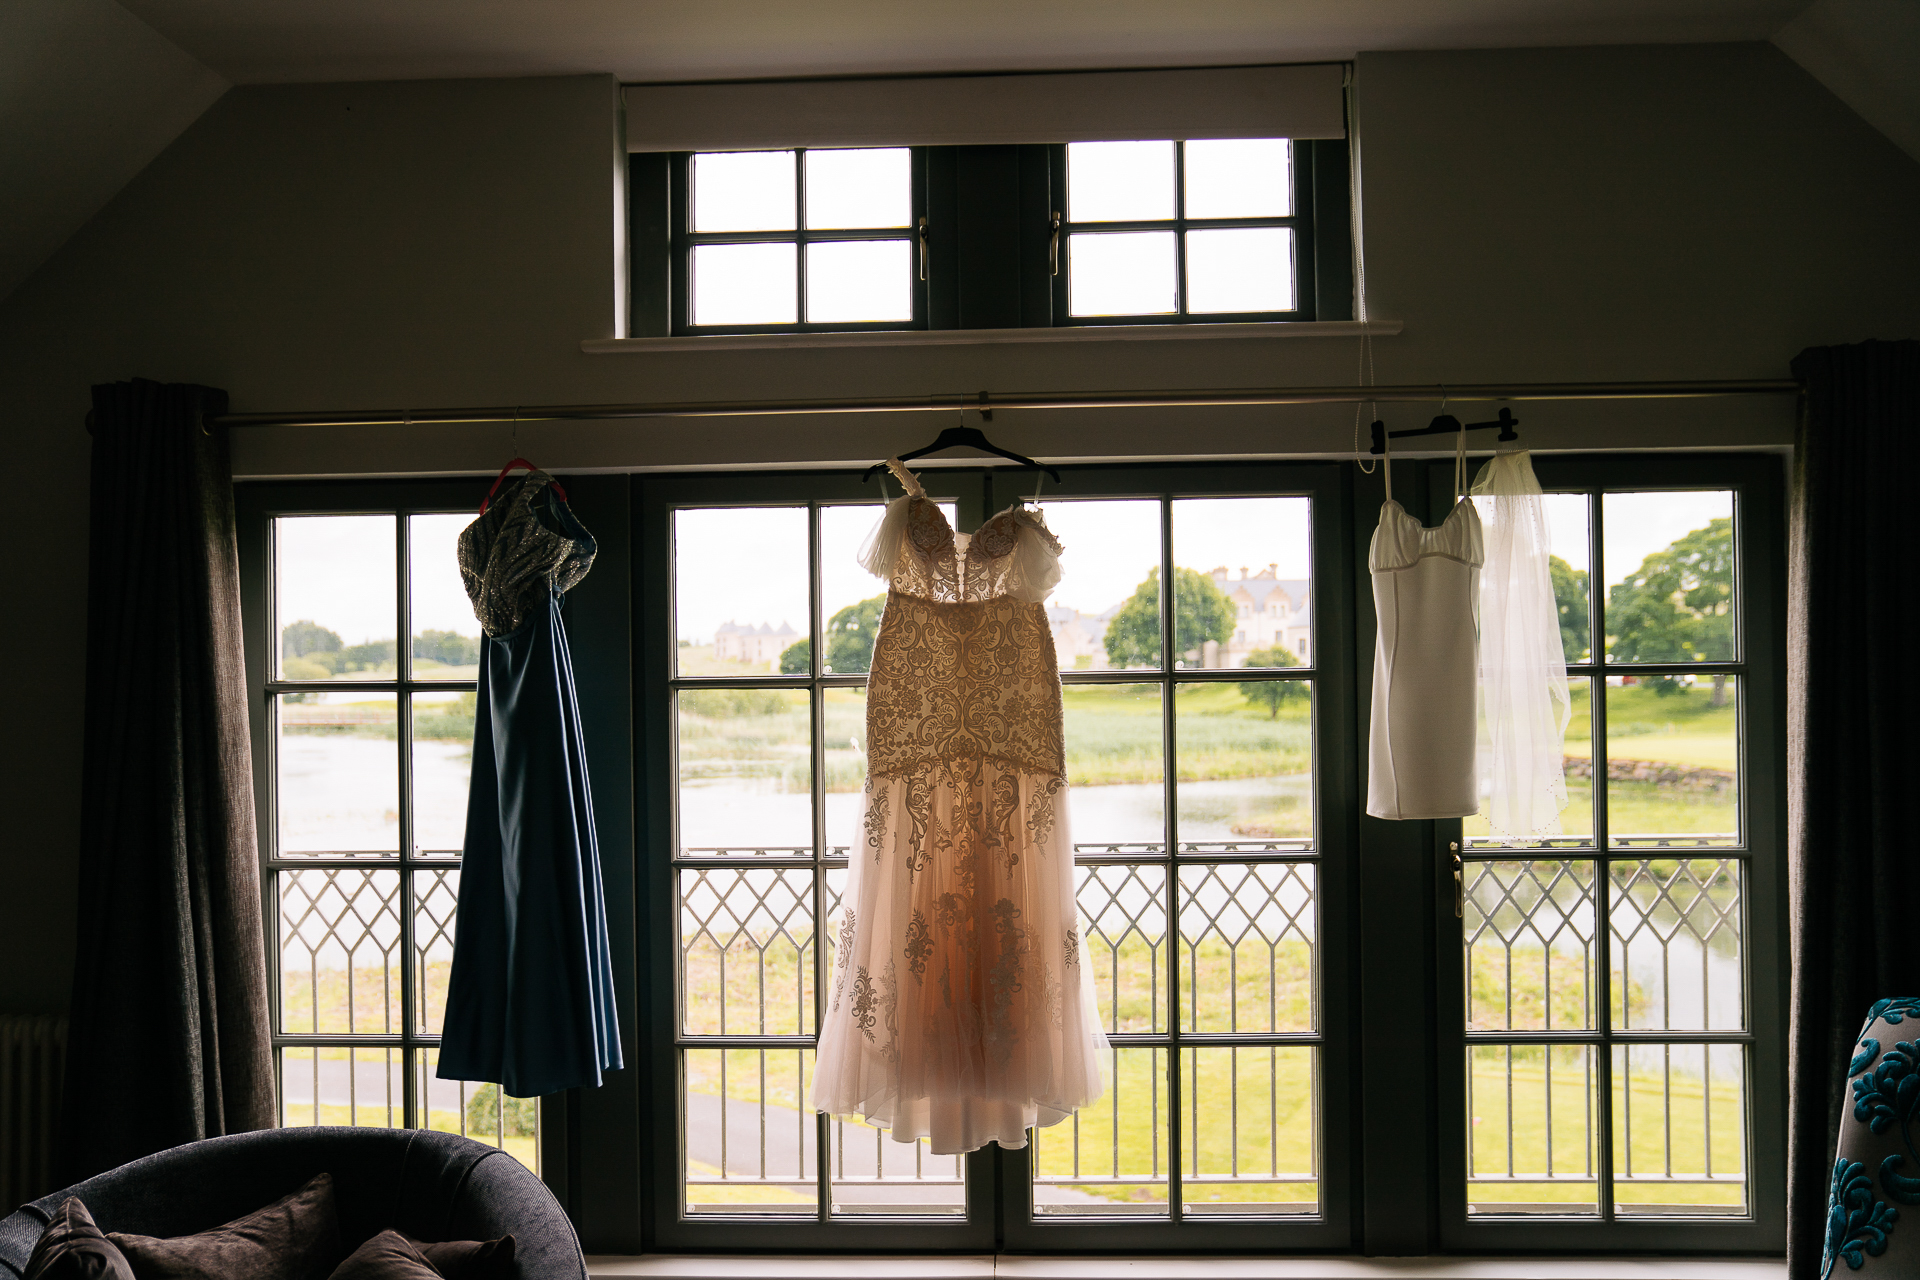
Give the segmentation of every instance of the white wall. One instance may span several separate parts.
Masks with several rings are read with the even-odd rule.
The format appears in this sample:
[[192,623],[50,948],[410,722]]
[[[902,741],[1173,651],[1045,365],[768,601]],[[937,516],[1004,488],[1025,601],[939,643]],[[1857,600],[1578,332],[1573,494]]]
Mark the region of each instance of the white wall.
[[[0,1009],[62,1006],[70,963],[83,664],[88,384],[135,375],[224,386],[240,410],[1352,382],[1358,353],[1350,339],[584,356],[578,341],[614,332],[615,85],[605,77],[233,89],[0,308],[1,427],[16,463],[9,507],[18,570],[0,650],[12,679],[0,796],[10,820],[0,842]],[[1357,69],[1371,312],[1404,321],[1406,334],[1377,343],[1379,381],[1773,377],[1805,345],[1920,334],[1920,168],[1770,45],[1364,55]],[[868,460],[926,437],[927,422],[862,416],[814,422],[726,420],[522,426],[521,449],[554,469]],[[1349,447],[1351,409],[1003,413],[994,434],[1022,452],[1055,457],[1328,453]],[[235,443],[238,469],[251,475],[491,472],[506,457],[506,427],[245,431]],[[1782,446],[1791,436],[1791,401],[1524,407],[1525,439],[1536,447]],[[1388,418],[1411,426],[1431,410],[1402,408]]]

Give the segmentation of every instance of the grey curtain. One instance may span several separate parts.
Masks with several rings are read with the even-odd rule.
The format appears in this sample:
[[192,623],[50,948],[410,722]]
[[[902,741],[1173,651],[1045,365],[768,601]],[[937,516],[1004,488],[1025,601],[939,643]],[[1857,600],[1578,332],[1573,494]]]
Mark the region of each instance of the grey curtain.
[[225,393],[200,387],[139,381],[94,387],[82,834],[77,948],[59,1151],[60,1183],[70,1183],[149,1153],[205,1137],[268,1127],[275,1121],[262,919],[252,795],[231,473],[224,434],[202,424],[225,409]]
[[1788,1274],[1796,1280],[1819,1276],[1828,1196],[1850,1061],[1869,1006],[1884,996],[1920,996],[1920,831],[1913,800],[1920,787],[1920,683],[1910,667],[1920,635],[1920,506],[1912,498],[1920,466],[1920,342],[1906,341],[1808,349],[1792,365],[1808,396],[1796,445],[1789,572],[1789,779],[1791,918],[1793,958],[1789,1060]]

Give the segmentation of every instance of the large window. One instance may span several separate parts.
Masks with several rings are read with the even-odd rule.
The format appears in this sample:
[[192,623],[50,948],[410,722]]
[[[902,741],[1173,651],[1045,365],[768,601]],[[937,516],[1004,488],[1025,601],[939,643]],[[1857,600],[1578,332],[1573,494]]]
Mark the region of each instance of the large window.
[[247,631],[255,764],[281,1124],[435,1128],[498,1146],[539,1169],[537,1101],[502,1097],[497,1086],[436,1079],[437,1047],[447,991],[473,735],[480,634],[455,565],[455,539],[473,513],[388,506],[275,510],[273,490],[246,488],[243,547],[248,583]]
[[[1327,939],[1339,936],[1341,870],[1351,855],[1350,772],[1320,765],[1326,724],[1344,721],[1342,698],[1322,707],[1324,635],[1346,627],[1337,488],[1326,469],[1265,468],[1258,484],[1216,472],[1084,476],[1042,509],[1069,551],[1048,609],[1062,673],[1080,916],[1111,1051],[1106,1096],[1067,1122],[1035,1133],[1030,1150],[956,1158],[892,1140],[853,1117],[818,1117],[806,1108],[819,1008],[843,920],[840,902],[864,776],[865,676],[887,589],[854,562],[880,514],[877,489],[830,480],[643,481],[665,599],[642,649],[662,680],[658,729],[673,765],[655,830],[673,853],[654,918],[673,949],[658,960],[675,978],[659,1045],[673,1088],[655,1095],[678,1119],[673,1159],[656,1163],[662,1240],[690,1245],[748,1238],[986,1243],[996,1201],[1004,1206],[1003,1238],[1058,1249],[1120,1239],[1175,1248],[1180,1239],[1329,1242],[1345,1233],[1345,1142],[1345,1089],[1329,1036],[1345,981],[1326,970]],[[963,530],[1012,500],[1013,482],[934,470],[927,481]]]
[[630,162],[633,331],[638,336],[1161,323],[1351,319],[1353,313],[1345,142],[1238,138],[1007,146],[824,149],[638,154]]

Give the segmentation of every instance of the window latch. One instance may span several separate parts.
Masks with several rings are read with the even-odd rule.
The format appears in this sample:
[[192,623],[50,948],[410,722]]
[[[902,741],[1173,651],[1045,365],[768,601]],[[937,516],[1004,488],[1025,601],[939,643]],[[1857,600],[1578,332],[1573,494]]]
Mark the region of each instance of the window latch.
[[1050,274],[1057,277],[1059,273],[1059,251],[1062,223],[1062,214],[1058,211],[1053,211],[1051,219],[1050,255]]
[[918,218],[917,226],[918,252],[918,279],[924,283],[928,278],[929,247],[928,238],[928,218],[924,214]]
[[1450,842],[1452,872],[1454,891],[1455,918],[1464,918],[1464,893],[1463,866],[1459,842]]

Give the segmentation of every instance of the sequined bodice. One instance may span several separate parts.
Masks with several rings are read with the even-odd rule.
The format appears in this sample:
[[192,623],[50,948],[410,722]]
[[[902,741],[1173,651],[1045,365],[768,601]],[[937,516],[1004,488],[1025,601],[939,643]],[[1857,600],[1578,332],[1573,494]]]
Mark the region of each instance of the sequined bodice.
[[458,537],[457,558],[462,580],[482,627],[489,636],[504,636],[518,629],[532,608],[543,603],[551,593],[568,591],[586,576],[598,548],[594,539],[552,489],[552,476],[535,470],[501,493]]

